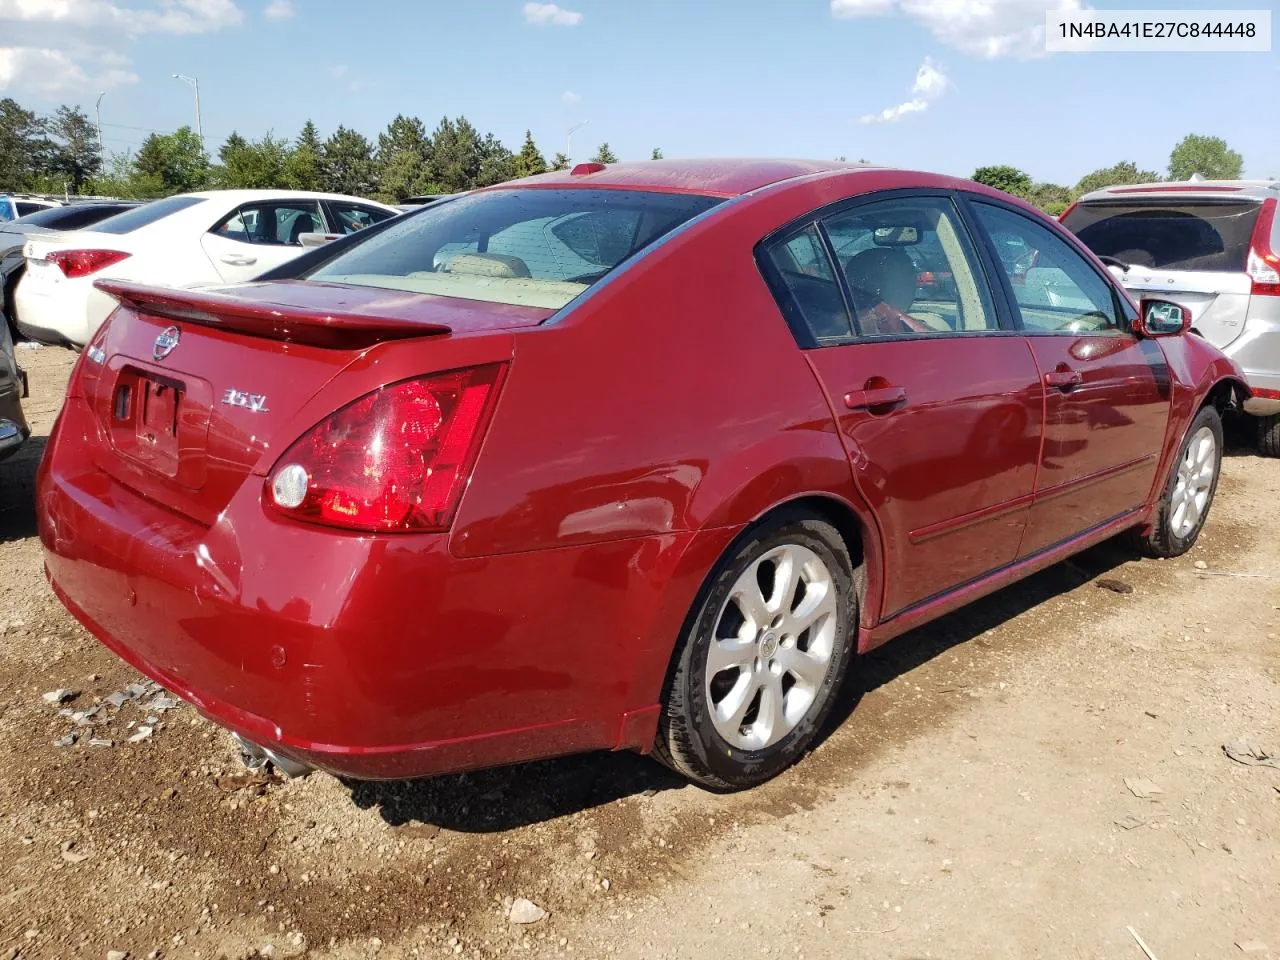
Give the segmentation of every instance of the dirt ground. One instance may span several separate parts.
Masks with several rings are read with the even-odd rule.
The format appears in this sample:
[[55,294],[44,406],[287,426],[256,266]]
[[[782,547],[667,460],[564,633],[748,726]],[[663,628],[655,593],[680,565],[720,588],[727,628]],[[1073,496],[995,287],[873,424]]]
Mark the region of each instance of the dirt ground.
[[[1241,449],[1228,458],[1211,520],[1195,551],[1176,562],[1141,561],[1108,544],[891,644],[862,662],[829,735],[799,766],[757,791],[723,798],[683,785],[647,758],[601,754],[400,785],[345,783],[324,775],[286,782],[245,776],[227,737],[185,705],[166,710],[151,690],[76,724],[72,717],[139,679],[64,614],[44,582],[31,502],[33,476],[73,355],[48,348],[20,353],[33,387],[26,408],[37,436],[0,474],[0,957],[504,957],[1111,958],[1152,958],[1280,957],[1280,767],[1232,761],[1223,747],[1245,738],[1259,754],[1279,749],[1280,465]],[[508,921],[512,898],[529,898],[547,915],[526,926]],[[60,687],[79,694],[60,706],[41,696]],[[1099,578],[1122,582],[1133,592],[1099,589]]]

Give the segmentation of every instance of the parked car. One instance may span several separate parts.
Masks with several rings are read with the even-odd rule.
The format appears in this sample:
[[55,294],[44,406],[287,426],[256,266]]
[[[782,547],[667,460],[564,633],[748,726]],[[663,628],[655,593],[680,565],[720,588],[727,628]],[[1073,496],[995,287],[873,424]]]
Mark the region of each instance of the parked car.
[[52,207],[29,214],[17,220],[0,223],[0,288],[3,292],[3,309],[10,322],[11,333],[17,332],[12,322],[14,315],[13,293],[25,269],[24,248],[28,235],[80,229],[140,205],[131,201],[93,201]]
[[30,239],[24,249],[26,269],[13,294],[15,322],[22,335],[47,343],[86,344],[116,302],[93,287],[97,278],[125,279],[182,287],[249,280],[303,252],[302,235],[313,233],[349,234],[396,215],[394,208],[354,197],[294,191],[245,190],[191,193],[158,200],[99,222],[92,229]]
[[59,207],[64,204],[60,201],[48,198],[20,195],[0,194],[0,222],[12,221],[40,211]]
[[[1214,498],[1222,452],[1221,411],[1249,395],[1240,368],[1187,328],[1183,307],[1154,298],[1137,307],[1083,244],[1027,204],[966,180],[832,163],[728,160],[589,165],[483,190],[315,249],[260,282],[207,290],[174,290],[109,279],[96,286],[121,304],[78,361],[37,478],[38,518],[52,587],[75,617],[121,657],[293,771],[311,766],[358,778],[413,777],[594,749],[639,749],[712,790],[748,788],[780,772],[812,745],[852,659],[905,631],[1122,532],[1152,556],[1178,556],[1196,541]],[[997,255],[995,236],[1018,234],[1075,287],[1065,305],[1026,295]],[[955,290],[918,304],[913,246],[937,244]],[[833,259],[831,237],[849,238],[859,252]]]
[[26,374],[18,365],[13,342],[8,323],[0,323],[0,460],[6,459],[18,450],[29,437],[30,431],[22,409],[21,400],[28,396],[28,384]]
[[1117,186],[1090,193],[1064,213],[1061,222],[1108,264],[1133,296],[1169,296],[1190,310],[1193,329],[1242,365],[1252,393],[1244,409],[1256,417],[1259,449],[1269,456],[1280,456],[1280,216],[1280,181],[1198,181]]

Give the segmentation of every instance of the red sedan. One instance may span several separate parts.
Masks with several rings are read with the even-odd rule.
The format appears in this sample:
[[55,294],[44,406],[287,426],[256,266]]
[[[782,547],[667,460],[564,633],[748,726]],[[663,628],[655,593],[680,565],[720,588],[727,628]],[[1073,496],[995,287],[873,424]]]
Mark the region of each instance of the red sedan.
[[[276,758],[361,778],[412,777],[602,748],[645,751],[713,790],[750,787],[780,772],[810,746],[854,655],[1113,535],[1128,532],[1150,556],[1177,556],[1196,541],[1214,496],[1222,452],[1221,411],[1248,395],[1240,369],[1188,329],[1182,308],[1159,300],[1136,305],[1072,235],[1024,203],[966,180],[830,163],[663,161],[578,168],[483,190],[378,225],[298,260],[291,276],[209,291],[174,291],[100,280],[121,305],[81,356],[40,470],[37,505],[49,579],[70,612],[122,658]],[[927,247],[950,282],[921,290],[912,248]],[[1035,266],[1016,279],[1000,252],[1014,245],[1036,250]]]

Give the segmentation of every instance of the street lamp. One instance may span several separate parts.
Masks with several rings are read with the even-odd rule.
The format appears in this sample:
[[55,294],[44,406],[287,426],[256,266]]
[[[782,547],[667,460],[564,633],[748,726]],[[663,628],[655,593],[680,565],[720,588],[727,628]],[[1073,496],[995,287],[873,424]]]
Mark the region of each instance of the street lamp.
[[204,143],[201,120],[199,86],[198,79],[174,73],[171,77],[186,83],[193,88],[195,96],[195,104],[197,133],[203,150]]
[[105,155],[103,145],[102,128],[100,116],[100,107],[102,99],[105,95],[105,90],[98,95],[95,105],[95,113],[97,129],[100,160],[100,166],[105,174]]
[[586,125],[590,122],[585,120],[570,127],[567,132],[566,145],[566,155],[572,166],[572,138],[574,133]]

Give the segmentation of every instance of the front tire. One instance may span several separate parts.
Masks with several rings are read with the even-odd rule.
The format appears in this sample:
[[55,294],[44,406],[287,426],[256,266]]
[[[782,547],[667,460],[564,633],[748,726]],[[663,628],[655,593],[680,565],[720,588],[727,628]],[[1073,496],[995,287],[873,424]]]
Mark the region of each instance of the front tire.
[[1197,414],[1190,426],[1173,466],[1173,470],[1157,508],[1150,533],[1137,537],[1137,546],[1144,555],[1155,558],[1172,558],[1184,554],[1194,545],[1207,519],[1219,479],[1223,447],[1223,430],[1220,416],[1213,406],[1205,406]]
[[851,559],[838,530],[813,513],[788,510],[775,515],[742,538],[717,565],[680,639],[665,695],[655,750],[656,757],[677,772],[707,789],[724,792],[756,786],[784,771],[807,750],[832,706],[852,655],[858,613]]

